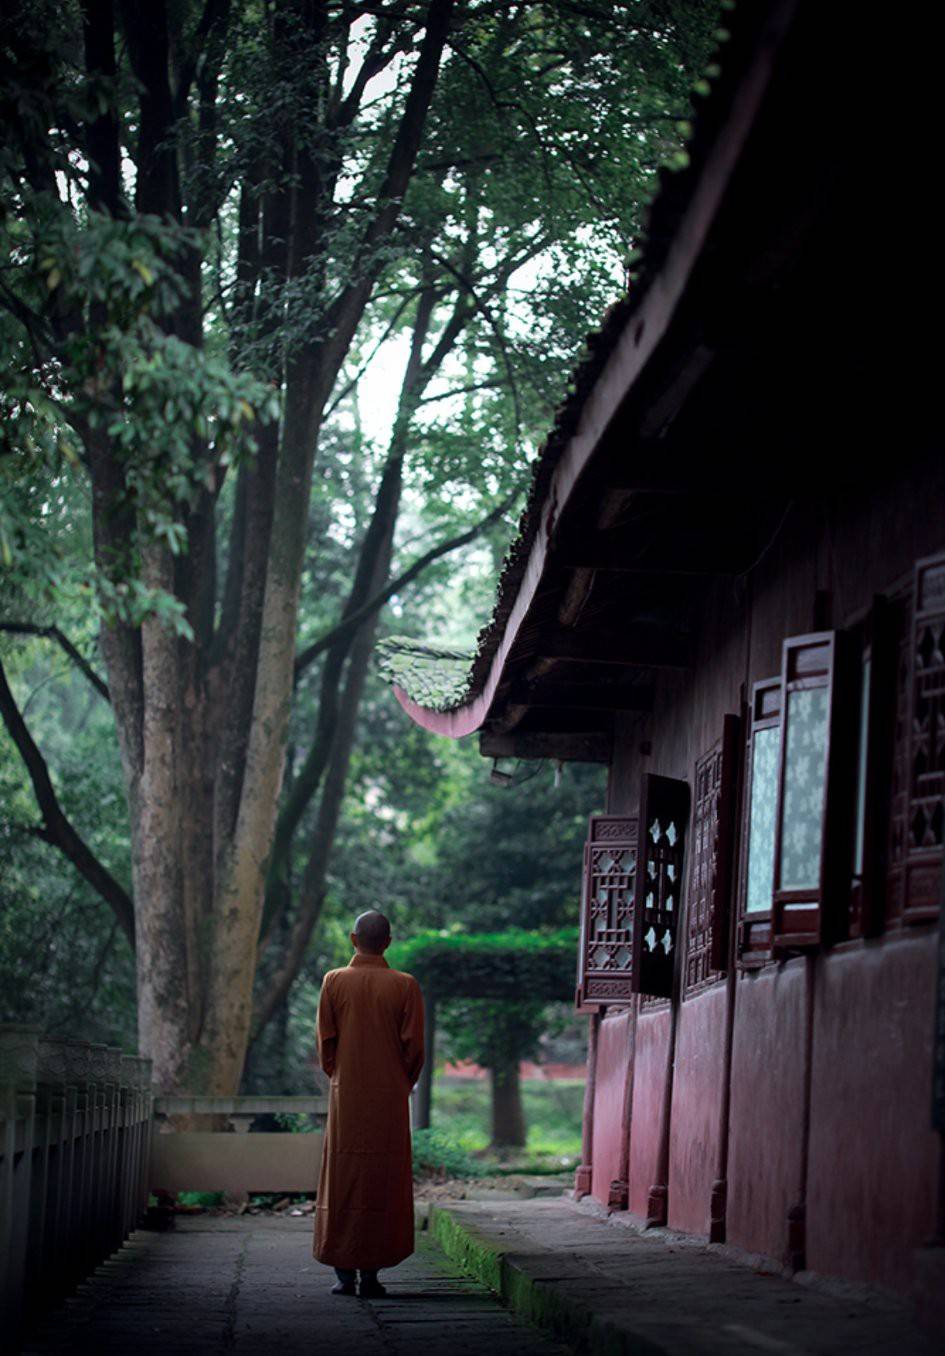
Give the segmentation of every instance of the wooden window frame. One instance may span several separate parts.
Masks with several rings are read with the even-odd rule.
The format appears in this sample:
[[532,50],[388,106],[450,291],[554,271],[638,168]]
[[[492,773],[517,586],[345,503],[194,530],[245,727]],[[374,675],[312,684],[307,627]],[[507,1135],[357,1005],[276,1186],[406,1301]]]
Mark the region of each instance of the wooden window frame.
[[[886,898],[887,859],[896,713],[897,675],[900,642],[894,605],[885,595],[875,596],[869,615],[859,629],[860,669],[854,680],[857,690],[856,733],[847,908],[846,935],[853,938],[879,935],[883,928]],[[870,665],[869,680],[865,690],[868,703],[863,772],[863,853],[861,869],[857,872],[856,855],[860,768],[863,694],[862,668],[868,660]]]
[[[841,939],[846,933],[851,834],[853,814],[853,763],[855,755],[855,698],[851,699],[851,637],[840,631],[821,631],[786,638],[782,647],[782,694],[772,916],[772,944],[776,951],[803,950]],[[787,750],[790,728],[790,698],[795,692],[827,689],[827,720],[824,756],[824,786],[820,822],[820,861],[817,883],[803,889],[782,887],[781,878]]]
[[888,596],[887,600],[895,639],[895,661],[893,707],[889,736],[891,749],[888,822],[884,832],[885,854],[885,876],[882,925],[886,931],[902,926],[903,888],[907,847],[907,828],[909,803],[910,711],[910,695],[912,683],[911,651],[913,642],[912,601],[913,578],[910,574],[908,587]]
[[[716,983],[728,970],[734,847],[740,761],[740,717],[727,713],[723,719],[723,734],[695,764],[693,778],[693,803],[686,910],[684,973],[684,998],[690,997]],[[713,785],[706,789],[703,784],[709,778]]]
[[945,777],[945,772],[926,774],[921,785],[916,773],[918,751],[924,737],[937,743],[938,727],[934,721],[920,724],[919,700],[935,700],[940,712],[945,711],[945,699],[942,695],[942,664],[929,669],[919,663],[920,633],[930,626],[939,631],[938,654],[945,648],[945,553],[919,559],[915,565],[912,614],[910,622],[909,723],[908,778],[906,808],[906,846],[903,865],[902,920],[904,924],[920,924],[934,920],[939,914],[942,887],[943,841],[931,844],[916,841],[916,824],[918,814],[939,816],[940,830],[945,800],[941,784]]
[[737,949],[739,964],[746,968],[759,967],[772,958],[772,904],[767,910],[747,912],[747,898],[753,780],[753,758],[756,734],[760,731],[777,727],[780,731],[781,710],[783,701],[781,677],[779,675],[753,683],[744,744],[742,816],[739,859],[738,923]]
[[[575,1005],[578,1012],[593,1013],[611,1004],[628,1003],[634,1000],[631,966],[619,972],[598,971],[589,967],[587,961],[591,920],[594,854],[596,850],[611,849],[632,852],[634,857],[634,886],[638,859],[638,822],[635,816],[619,815],[592,815],[589,820],[582,877],[581,914]],[[633,947],[633,924],[634,892],[631,888],[629,900],[630,907],[626,928],[628,949]]]
[[[680,922],[685,898],[686,853],[692,794],[687,781],[646,773],[643,777],[641,790],[633,920],[632,984],[635,992],[655,997],[672,998],[675,974],[679,968],[679,951],[684,935]],[[678,826],[677,841],[669,843],[665,833],[655,843],[649,831],[650,824],[667,819]],[[667,891],[663,868],[672,865],[675,872],[672,891]],[[664,907],[672,893],[672,909]],[[655,889],[648,889],[650,879],[655,880]],[[655,873],[653,877],[648,873],[651,862]],[[648,939],[652,934],[656,943],[651,946]],[[665,943],[666,935],[670,938],[668,952]]]

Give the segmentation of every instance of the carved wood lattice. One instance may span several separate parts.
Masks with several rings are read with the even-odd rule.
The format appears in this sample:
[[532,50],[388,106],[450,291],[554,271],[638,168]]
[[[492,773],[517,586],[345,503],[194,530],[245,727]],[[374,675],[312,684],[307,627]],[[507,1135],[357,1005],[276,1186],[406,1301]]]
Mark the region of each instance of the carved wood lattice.
[[903,918],[909,921],[935,917],[938,912],[945,826],[945,555],[919,562],[916,569],[911,659],[912,665],[909,774]]
[[633,987],[637,992],[663,997],[671,997],[676,948],[679,937],[678,922],[682,898],[684,848],[689,812],[689,787],[685,781],[645,774],[641,799],[640,838],[635,897],[633,953]]
[[910,596],[893,599],[893,624],[899,639],[897,661],[891,785],[885,902],[885,919],[887,926],[899,922],[902,912],[905,859],[906,855],[909,794],[909,705],[910,701],[912,633],[910,622]]
[[734,833],[736,784],[738,761],[738,717],[729,714],[725,719],[723,737],[695,764],[694,803],[690,879],[687,906],[687,946],[685,970],[685,995],[690,996],[717,981],[727,970],[732,856]]
[[597,1007],[612,1003],[627,1002],[632,998],[632,928],[637,850],[637,822],[635,818],[611,816],[591,816],[585,856],[577,995],[578,1007]]

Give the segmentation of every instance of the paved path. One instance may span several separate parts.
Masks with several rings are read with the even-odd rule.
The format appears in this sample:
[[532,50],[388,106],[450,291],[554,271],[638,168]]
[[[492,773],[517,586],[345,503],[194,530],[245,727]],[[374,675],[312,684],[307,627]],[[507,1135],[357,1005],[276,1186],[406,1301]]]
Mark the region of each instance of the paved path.
[[444,1204],[431,1211],[431,1228],[449,1252],[497,1281],[503,1294],[524,1313],[595,1349],[635,1356],[859,1356],[941,1356],[944,1347],[917,1330],[902,1302],[850,1286],[805,1284],[776,1275],[760,1258],[751,1266],[718,1248],[665,1230],[635,1231],[627,1215],[605,1218],[559,1199]]
[[175,1230],[158,1234],[139,1231],[57,1316],[48,1321],[24,1346],[23,1352],[44,1356],[61,1353],[101,1356],[192,1353],[262,1356],[454,1356],[564,1356],[571,1350],[550,1340],[503,1308],[484,1285],[468,1278],[421,1238],[419,1252],[397,1269],[381,1275],[390,1292],[384,1300],[364,1301],[329,1294],[334,1274],[314,1261],[310,1252],[311,1221],[284,1217],[200,1217],[178,1218]]

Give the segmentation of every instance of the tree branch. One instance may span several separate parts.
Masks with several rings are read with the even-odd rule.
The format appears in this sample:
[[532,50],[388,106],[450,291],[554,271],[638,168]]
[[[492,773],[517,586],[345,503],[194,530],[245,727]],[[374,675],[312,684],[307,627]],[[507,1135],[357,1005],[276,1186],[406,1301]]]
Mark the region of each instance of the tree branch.
[[403,198],[411,178],[438,76],[441,59],[453,16],[454,0],[430,0],[419,56],[382,183],[377,194],[377,212],[364,233],[351,270],[352,280],[329,309],[328,328],[335,331],[334,342],[339,352],[346,352],[370,294],[379,264],[377,257],[378,246],[390,235],[400,214]]
[[415,579],[431,564],[440,558],[472,542],[508,511],[518,495],[517,491],[505,499],[484,518],[472,527],[432,548],[421,556],[407,569],[361,606],[308,646],[298,656],[295,663],[296,680],[310,664],[343,636],[357,628],[365,619],[378,610],[392,597]]
[[176,89],[173,95],[175,117],[179,118],[184,116],[191,87],[208,39],[218,23],[224,30],[228,22],[231,0],[206,0],[201,18],[195,31],[193,41],[181,67]]
[[20,622],[0,621],[0,632],[11,634],[27,635],[50,639],[56,642],[106,702],[110,702],[110,693],[107,685],[73,644],[56,625],[42,626],[35,624]]
[[58,848],[73,864],[82,876],[111,907],[132,948],[135,936],[134,908],[130,896],[86,844],[62,811],[50,777],[48,767],[25,723],[8,684],[3,667],[0,662],[0,714],[29,774],[37,804],[43,817],[43,825],[35,832],[45,841]]

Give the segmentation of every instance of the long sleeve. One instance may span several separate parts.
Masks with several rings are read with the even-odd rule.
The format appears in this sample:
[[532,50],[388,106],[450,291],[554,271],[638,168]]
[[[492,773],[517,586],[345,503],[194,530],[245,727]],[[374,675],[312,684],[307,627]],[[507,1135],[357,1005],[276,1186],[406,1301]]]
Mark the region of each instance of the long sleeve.
[[328,975],[323,982],[319,999],[316,1030],[318,1058],[321,1068],[330,1078],[333,1074],[335,1069],[338,1033],[336,1017],[331,997],[331,987]]
[[400,1038],[402,1055],[405,1071],[411,1086],[416,1083],[424,1063],[424,1011],[422,994],[418,983],[414,979],[409,987],[401,1019],[400,1030]]

